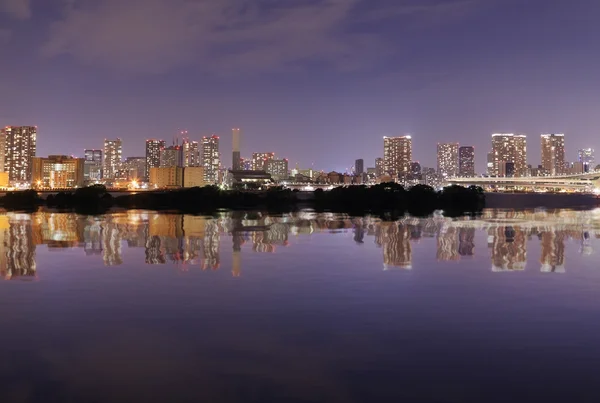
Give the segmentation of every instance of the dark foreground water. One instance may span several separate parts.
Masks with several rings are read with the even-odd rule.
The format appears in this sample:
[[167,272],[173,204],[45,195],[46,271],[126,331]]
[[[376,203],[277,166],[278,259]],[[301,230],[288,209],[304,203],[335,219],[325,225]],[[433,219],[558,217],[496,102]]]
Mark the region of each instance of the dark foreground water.
[[522,402],[600,402],[600,241],[600,211],[488,211],[476,220],[452,220],[441,217],[385,222],[374,219],[303,213],[275,217],[239,214],[209,218],[134,211],[94,218],[52,213],[0,215],[0,293],[0,402]]

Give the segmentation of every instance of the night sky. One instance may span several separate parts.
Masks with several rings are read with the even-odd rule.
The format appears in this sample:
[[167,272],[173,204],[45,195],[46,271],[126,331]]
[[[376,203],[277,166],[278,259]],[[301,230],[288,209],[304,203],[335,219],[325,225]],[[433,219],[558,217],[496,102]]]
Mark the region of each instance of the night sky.
[[365,158],[365,166],[374,166],[374,159],[383,155],[383,135],[413,134],[413,154],[424,166],[435,166],[436,142],[455,141],[476,147],[477,169],[482,172],[493,132],[512,132],[528,134],[528,163],[539,165],[539,134],[543,132],[566,132],[567,159],[575,160],[578,147],[600,148],[600,23],[600,0],[0,0],[0,44],[4,58],[0,76],[0,125],[39,125],[38,155],[67,154],[82,156],[84,148],[101,148],[104,138],[122,137],[125,157],[144,155],[145,138],[173,139],[179,130],[188,130],[192,141],[213,133],[220,135],[224,165],[231,165],[231,127],[243,129],[242,156],[268,151],[290,159],[290,167],[342,170],[351,166],[356,158]]

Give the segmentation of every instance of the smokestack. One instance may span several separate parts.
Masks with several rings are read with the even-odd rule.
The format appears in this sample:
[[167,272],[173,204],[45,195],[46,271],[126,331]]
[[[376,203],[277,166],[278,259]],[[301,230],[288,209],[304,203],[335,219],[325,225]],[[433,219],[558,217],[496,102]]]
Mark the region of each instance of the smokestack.
[[235,127],[232,131],[232,146],[233,144],[232,151],[232,170],[236,171],[237,170],[241,170],[241,166],[240,143],[240,129]]

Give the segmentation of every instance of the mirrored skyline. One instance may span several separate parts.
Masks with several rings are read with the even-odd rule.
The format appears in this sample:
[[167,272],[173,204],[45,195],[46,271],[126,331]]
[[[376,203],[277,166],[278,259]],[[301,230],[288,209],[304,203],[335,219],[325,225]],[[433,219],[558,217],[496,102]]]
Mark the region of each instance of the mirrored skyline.
[[[369,217],[362,218],[305,212],[274,216],[257,213],[225,213],[210,217],[137,211],[109,214],[99,217],[85,217],[70,213],[41,212],[33,214],[7,213],[0,216],[0,276],[5,279],[35,279],[44,277],[44,270],[38,270],[37,253],[40,247],[57,254],[70,249],[81,252],[81,264],[101,262],[105,266],[119,266],[132,257],[126,251],[143,249],[143,257],[128,264],[170,265],[181,271],[198,270],[225,270],[238,277],[244,272],[244,260],[252,253],[270,254],[291,251],[306,238],[315,239],[310,242],[323,242],[322,236],[341,237],[343,248],[361,254],[360,245],[370,244],[380,250],[382,269],[424,269],[427,265],[414,260],[414,249],[425,247],[418,254],[419,258],[430,257],[442,262],[457,262],[475,257],[489,261],[488,268],[495,272],[533,270],[564,273],[568,266],[565,250],[569,248],[592,260],[600,236],[600,209],[589,211],[562,210],[552,211],[511,211],[487,210],[478,218],[454,220],[439,215],[425,219],[409,218],[391,222]],[[538,258],[528,253],[532,247],[540,250]],[[229,256],[223,265],[223,255]]]

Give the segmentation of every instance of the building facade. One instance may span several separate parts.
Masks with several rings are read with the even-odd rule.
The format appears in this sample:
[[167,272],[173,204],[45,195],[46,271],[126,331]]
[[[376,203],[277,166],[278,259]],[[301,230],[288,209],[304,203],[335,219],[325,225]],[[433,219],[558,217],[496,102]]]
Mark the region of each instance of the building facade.
[[475,177],[475,150],[473,146],[461,146],[459,149],[459,176],[464,177]]
[[275,159],[275,154],[272,152],[268,152],[264,153],[252,153],[252,170],[259,171],[265,171],[266,173],[268,161]]
[[[527,158],[526,135],[518,135],[510,134],[492,134],[492,145],[493,163],[491,175],[496,176],[507,176],[512,173],[512,176],[525,176],[527,172]],[[514,164],[514,168],[506,169],[507,164]]]
[[412,161],[412,137],[407,135],[408,136],[392,137],[384,137],[384,153],[383,164],[384,174],[390,175],[393,179],[400,178],[406,178],[410,172],[410,165]]
[[156,167],[150,168],[150,175],[149,182],[151,187],[158,188],[178,188],[183,186],[183,168],[176,166],[171,166],[169,167]]
[[196,166],[197,167],[185,167],[183,173],[183,187],[186,188],[197,187],[201,187],[205,186],[204,175],[204,167],[200,167]]
[[1,132],[5,146],[5,154],[4,171],[8,173],[9,180],[11,184],[30,184],[32,179],[32,159],[36,156],[37,133],[37,127],[33,126],[6,126]]
[[103,178],[108,179],[115,179],[117,176],[121,168],[122,158],[122,143],[121,139],[117,138],[118,139],[111,140],[105,139],[104,144]]
[[452,178],[458,175],[459,143],[438,143],[437,148],[437,171],[440,176],[444,178]]
[[125,175],[128,181],[142,181],[145,179],[146,165],[146,157],[127,157],[123,165],[125,171]]
[[160,167],[160,152],[166,145],[164,140],[148,139],[146,142],[146,165],[145,180],[149,180],[149,172],[150,168],[156,167]]
[[181,146],[182,150],[182,166],[187,167],[196,167],[200,166],[200,155],[199,146],[198,142],[194,141],[184,140]]
[[565,149],[564,134],[541,134],[541,164],[545,174],[554,176],[555,175],[559,175],[565,173]]
[[272,178],[276,181],[287,180],[289,176],[288,165],[288,159],[282,159],[280,160],[276,159],[271,159],[267,161],[266,172],[270,174]]
[[36,188],[53,189],[62,189],[82,187],[84,183],[84,166],[85,160],[82,158],[75,158],[67,156],[57,155],[51,155],[46,158],[38,157],[33,157],[32,182],[32,186]]
[[202,144],[202,165],[204,168],[204,179],[206,184],[219,184],[219,170],[221,165],[220,161],[219,144],[219,137],[214,135],[210,137],[203,137]]

